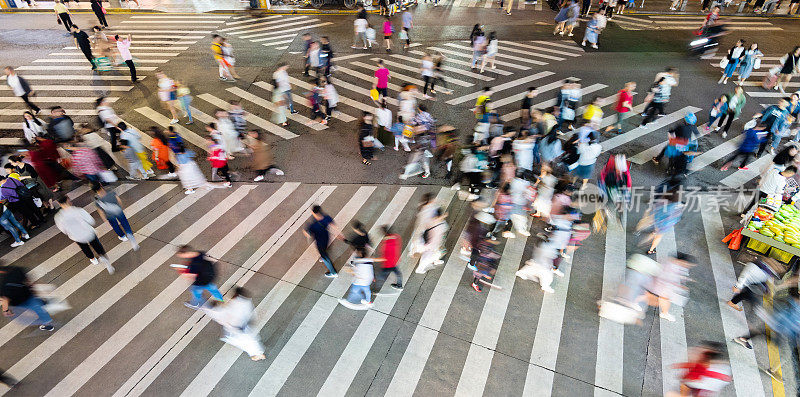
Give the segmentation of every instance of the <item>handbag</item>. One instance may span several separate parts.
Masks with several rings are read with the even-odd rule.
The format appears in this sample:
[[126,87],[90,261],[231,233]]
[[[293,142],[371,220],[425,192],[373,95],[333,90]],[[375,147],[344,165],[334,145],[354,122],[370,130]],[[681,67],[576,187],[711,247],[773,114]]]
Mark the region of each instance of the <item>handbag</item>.
[[729,60],[725,57],[720,60],[719,65],[720,68],[726,68],[729,62]]
[[107,12],[105,8],[101,6],[101,10],[103,14],[107,14]]
[[108,183],[112,183],[117,181],[117,178],[113,171],[108,170],[104,170],[99,173],[99,178],[100,178],[102,182]]
[[754,62],[754,64],[753,69],[756,70],[760,69],[761,65],[761,58],[756,58]]
[[13,182],[14,186],[13,188],[14,190],[17,194],[20,199],[31,199],[33,196],[32,192],[21,182],[13,178],[9,178],[9,179],[13,179],[14,183]]

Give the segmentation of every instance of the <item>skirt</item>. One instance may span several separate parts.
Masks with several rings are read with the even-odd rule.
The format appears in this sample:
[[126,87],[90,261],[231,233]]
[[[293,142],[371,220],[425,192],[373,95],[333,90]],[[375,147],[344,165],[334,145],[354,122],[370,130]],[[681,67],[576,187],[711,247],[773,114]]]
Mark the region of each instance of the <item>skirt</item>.
[[193,160],[189,160],[179,166],[178,171],[178,176],[184,188],[189,189],[195,189],[204,186],[207,182],[198,165]]
[[573,171],[573,174],[580,179],[587,179],[591,178],[592,174],[593,174],[594,164],[590,165],[580,165],[576,167]]

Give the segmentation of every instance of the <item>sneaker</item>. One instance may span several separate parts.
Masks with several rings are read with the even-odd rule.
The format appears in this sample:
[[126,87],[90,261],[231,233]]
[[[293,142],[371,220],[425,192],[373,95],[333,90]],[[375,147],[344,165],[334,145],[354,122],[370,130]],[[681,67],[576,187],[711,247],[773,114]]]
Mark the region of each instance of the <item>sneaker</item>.
[[421,176],[424,180],[425,179],[429,178],[430,174],[424,174]]
[[723,137],[721,138],[726,138],[727,136],[727,132],[725,131],[723,131],[721,135]]
[[746,167],[738,167],[739,170],[747,170],[750,168]]
[[334,278],[338,277],[338,273],[325,272],[327,273],[324,274],[325,277],[330,278]]
[[549,286],[543,286],[541,287],[542,291],[543,291],[547,293],[553,293],[555,292],[553,288]]
[[256,176],[253,180],[254,182],[258,182],[263,180],[264,178],[264,176],[263,175],[260,175]]
[[402,285],[400,285],[396,283],[392,284],[391,283],[391,287],[395,289],[400,290],[402,291],[403,289]]
[[279,169],[274,169],[273,173],[276,175],[281,176],[285,175],[284,171],[283,171]]
[[521,231],[518,232],[518,233],[523,236],[528,237],[532,234],[531,233],[525,230]]
[[126,236],[118,236],[118,239],[123,242],[128,241],[128,237]]
[[196,304],[198,305],[193,304],[190,302],[184,302],[183,305],[191,309],[196,310],[200,308],[201,306],[201,304]]
[[183,192],[187,195],[189,195],[195,193],[195,189],[187,189]]
[[673,315],[669,313],[661,313],[660,312],[659,317],[668,321],[673,322],[676,320],[674,316],[675,315]]
[[99,260],[96,258],[91,258],[90,261],[91,264],[95,265],[99,264]]
[[362,305],[369,306],[373,305],[372,304],[372,302],[362,299],[361,301],[360,301]]
[[769,151],[770,155],[774,155],[775,153],[775,152],[774,148],[770,148]]
[[41,325],[40,324],[39,329],[43,331],[51,332],[54,330],[54,326],[49,324],[45,325]]
[[477,291],[478,292],[482,292],[482,288],[479,284],[475,283],[472,283],[471,285],[473,289]]
[[223,185],[227,188],[228,188],[232,187],[232,183],[231,182],[227,182]]
[[170,122],[170,124],[175,124],[179,123],[179,120],[177,119],[172,119]]
[[170,173],[163,175],[163,178],[167,179],[176,178],[178,175],[176,173],[172,172],[173,173]]
[[742,337],[738,337],[733,339],[733,343],[734,342],[748,349],[752,349],[753,348],[749,341],[749,339]]
[[593,44],[590,46],[594,49],[598,49],[599,48],[597,44]]
[[554,275],[556,275],[560,277],[564,277],[564,273],[558,269],[552,269],[552,273],[553,271]]
[[109,274],[114,274],[115,270],[115,269],[111,264],[107,257],[101,255],[100,260],[105,266]]
[[505,231],[507,232],[503,232],[502,236],[505,238],[510,239],[515,238],[515,234],[514,233],[510,231]]
[[139,247],[138,243],[136,241],[133,237],[133,236],[128,237],[132,247],[133,252],[134,251],[138,251]]
[[575,36],[574,35],[573,33],[570,33],[566,36],[571,37]]
[[451,190],[456,191],[460,190],[460,184],[457,183],[452,186],[451,185]]
[[31,238],[29,234],[23,234],[21,237],[25,240],[29,240]]
[[10,245],[13,249],[14,248],[18,247],[24,244],[24,242],[20,241],[16,242],[15,242]]

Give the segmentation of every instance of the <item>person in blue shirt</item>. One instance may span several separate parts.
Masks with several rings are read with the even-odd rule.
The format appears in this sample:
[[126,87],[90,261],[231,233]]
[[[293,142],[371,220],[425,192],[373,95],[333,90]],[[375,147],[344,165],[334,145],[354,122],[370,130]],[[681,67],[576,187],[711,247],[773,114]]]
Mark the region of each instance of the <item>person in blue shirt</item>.
[[327,252],[327,248],[330,242],[330,233],[329,228],[334,230],[334,236],[340,236],[341,232],[336,226],[333,219],[329,215],[325,214],[319,205],[312,206],[312,216],[311,221],[307,227],[303,232],[306,237],[314,240],[322,261],[328,270],[325,274],[326,277],[333,278],[338,276],[338,275]]
[[755,127],[744,131],[744,138],[735,154],[730,157],[721,168],[721,171],[726,171],[730,166],[738,157],[743,157],[738,170],[747,170],[746,164],[748,160],[753,154],[767,135],[764,125],[758,125]]
[[768,134],[768,138],[761,143],[757,155],[759,158],[768,144],[771,144],[770,154],[774,155],[775,149],[778,146],[781,139],[779,132],[783,129],[784,125],[787,121],[789,114],[788,105],[789,107],[789,98],[781,98],[777,105],[772,105],[768,107],[761,113],[761,117],[758,123],[764,125]]

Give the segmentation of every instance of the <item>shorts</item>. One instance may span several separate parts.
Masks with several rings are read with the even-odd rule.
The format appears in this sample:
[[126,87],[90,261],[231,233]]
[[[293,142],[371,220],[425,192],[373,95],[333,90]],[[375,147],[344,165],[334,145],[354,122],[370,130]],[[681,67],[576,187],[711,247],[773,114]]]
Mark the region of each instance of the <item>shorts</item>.
[[384,35],[384,39],[388,40],[391,39],[391,35]]
[[381,96],[386,97],[388,96],[388,88],[384,87],[385,88],[376,88],[376,89]]

